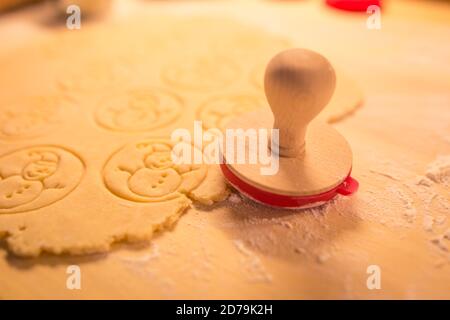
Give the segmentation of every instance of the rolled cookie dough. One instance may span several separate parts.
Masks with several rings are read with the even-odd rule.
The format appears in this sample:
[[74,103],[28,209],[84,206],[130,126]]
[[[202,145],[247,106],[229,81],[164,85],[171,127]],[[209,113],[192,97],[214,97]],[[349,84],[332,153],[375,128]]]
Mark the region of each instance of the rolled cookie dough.
[[[9,250],[20,256],[37,256],[44,252],[55,254],[81,254],[108,251],[113,243],[149,240],[157,232],[171,227],[193,202],[210,205],[225,198],[228,192],[219,168],[214,165],[176,166],[168,158],[170,134],[177,128],[192,129],[194,120],[202,120],[204,126],[221,128],[228,118],[265,105],[264,93],[255,81],[255,70],[277,52],[292,45],[288,40],[230,20],[203,18],[182,19],[169,16],[154,16],[100,24],[84,25],[82,31],[55,30],[48,38],[0,55],[0,85],[2,92],[0,100],[0,238],[5,239]],[[338,117],[354,107],[361,94],[346,86],[340,91],[338,81],[338,95],[343,102],[330,109],[330,119]]]

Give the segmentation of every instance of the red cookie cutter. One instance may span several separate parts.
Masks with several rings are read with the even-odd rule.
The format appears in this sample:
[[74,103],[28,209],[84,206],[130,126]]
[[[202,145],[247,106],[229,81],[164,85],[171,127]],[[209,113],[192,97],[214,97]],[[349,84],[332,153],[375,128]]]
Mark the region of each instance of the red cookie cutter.
[[301,196],[291,196],[276,194],[259,189],[249,184],[238,177],[230,170],[226,164],[220,164],[221,169],[228,182],[241,193],[254,200],[263,204],[275,207],[284,208],[297,209],[317,206],[332,199],[338,195],[349,196],[357,192],[359,185],[358,181],[350,176],[351,171],[345,180],[339,185],[331,190],[325,192],[317,195]]
[[381,8],[381,5],[382,1],[380,0],[325,0],[328,5],[338,9],[349,11],[353,11],[366,12],[368,7],[372,5],[375,5]]

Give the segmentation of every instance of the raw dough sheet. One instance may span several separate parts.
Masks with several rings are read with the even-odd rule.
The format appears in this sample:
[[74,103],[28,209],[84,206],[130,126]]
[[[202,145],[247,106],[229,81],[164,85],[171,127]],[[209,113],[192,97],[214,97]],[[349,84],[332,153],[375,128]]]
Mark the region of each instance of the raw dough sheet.
[[[0,233],[13,253],[23,256],[36,256],[43,252],[79,254],[107,251],[113,242],[149,240],[155,232],[171,227],[194,201],[208,205],[224,199],[228,194],[225,183],[217,166],[193,165],[176,166],[170,160],[170,133],[177,128],[193,128],[194,120],[201,120],[205,128],[222,128],[230,118],[257,108],[267,108],[261,83],[265,64],[276,52],[291,46],[289,40],[227,19],[181,18],[166,16],[131,19],[124,22],[87,26],[79,32],[60,31],[46,39],[16,50],[1,58],[0,86],[5,89],[0,103],[0,135],[2,150],[0,161]],[[360,103],[360,91],[345,75],[338,73],[338,83],[335,97],[322,117],[331,121],[346,115]]]
[[[450,268],[450,207],[449,180],[450,144],[449,44],[441,40],[450,35],[448,4],[441,1],[388,1],[382,13],[382,30],[366,29],[367,14],[356,14],[330,9],[320,1],[147,1],[117,0],[113,15],[119,18],[84,25],[82,33],[68,33],[54,25],[43,25],[39,7],[0,18],[1,99],[20,104],[15,110],[26,110],[25,99],[33,99],[35,107],[48,99],[40,114],[50,115],[54,100],[63,100],[61,117],[51,116],[41,129],[22,120],[6,132],[24,132],[20,138],[0,135],[0,162],[8,164],[17,181],[43,167],[60,177],[67,168],[85,168],[80,179],[75,170],[64,183],[47,178],[40,202],[46,206],[26,212],[0,213],[0,223],[4,238],[0,252],[0,298],[116,298],[244,299],[449,298]],[[354,115],[332,124],[351,144],[354,157],[352,175],[360,181],[360,191],[350,199],[340,199],[322,208],[294,213],[255,205],[234,193],[227,199],[213,204],[201,204],[192,191],[181,193],[191,204],[174,228],[166,228],[165,223],[177,218],[174,209],[182,207],[175,200],[153,203],[134,202],[123,196],[119,177],[105,183],[106,167],[120,164],[123,155],[140,141],[163,141],[173,129],[185,126],[191,130],[193,119],[202,119],[205,126],[220,126],[228,116],[237,112],[226,100],[238,93],[249,105],[264,100],[258,79],[266,59],[288,44],[323,52],[338,70],[338,87],[345,71],[364,91],[364,105]],[[108,108],[114,95],[126,101],[125,89],[130,89],[138,95],[147,86],[158,89],[158,96],[166,102],[169,111],[149,122],[132,112],[115,119]],[[176,65],[195,70],[195,63],[186,63],[199,53],[226,56],[223,65],[238,64],[237,76],[228,68],[214,66],[214,81],[197,80],[193,73],[182,73]],[[16,256],[12,243],[29,256],[45,249],[43,240],[55,250],[71,248],[73,253],[82,253],[88,247],[109,252],[89,255],[65,255],[45,254],[27,260]],[[82,273],[82,290],[67,290],[67,267],[78,265]],[[381,271],[381,290],[368,290],[368,266],[378,266]],[[151,243],[129,244],[124,234],[151,237]],[[23,167],[22,156],[40,145],[31,165]],[[146,151],[146,161],[140,166],[154,165],[155,153]],[[139,183],[130,185],[132,192],[151,194],[151,189],[141,189]],[[179,107],[175,95],[182,99],[182,116],[174,117]],[[120,80],[129,75],[135,83],[122,85]],[[144,21],[128,16],[138,14],[153,17]],[[168,29],[177,34],[177,41],[167,39]],[[126,127],[134,122],[139,130],[131,133]],[[155,178],[145,169],[137,177]],[[126,162],[122,169],[136,168],[136,163]],[[196,195],[208,195],[200,183]],[[175,52],[158,55],[170,46],[175,47]],[[141,23],[159,27],[138,30]],[[33,181],[30,185],[37,190],[44,186]],[[228,85],[212,86],[222,81],[231,81]],[[27,134],[20,127],[36,128]],[[159,236],[150,229],[163,229]],[[110,248],[108,242],[122,240]],[[341,119],[343,112],[336,112],[336,119]],[[11,45],[18,50],[4,50]]]

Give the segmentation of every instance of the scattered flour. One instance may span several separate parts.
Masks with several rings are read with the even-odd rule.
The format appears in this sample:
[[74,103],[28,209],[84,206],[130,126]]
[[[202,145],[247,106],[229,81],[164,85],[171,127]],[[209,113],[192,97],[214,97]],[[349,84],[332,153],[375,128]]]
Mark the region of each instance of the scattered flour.
[[433,244],[438,248],[443,251],[448,252],[449,250],[444,240],[445,240],[446,235],[443,235],[435,237],[430,240],[432,244]]
[[145,264],[149,262],[150,260],[158,258],[160,255],[159,250],[159,246],[156,244],[152,244],[152,250],[150,253],[143,255],[135,257],[129,256],[120,256],[119,259],[124,262],[126,263],[141,264]]
[[242,198],[237,194],[235,193],[231,193],[229,197],[228,196],[228,200],[232,203],[237,204],[242,202]]
[[427,166],[425,174],[427,178],[431,180],[436,183],[441,183],[446,185],[450,185],[450,155],[446,155],[444,156],[438,156],[435,161],[434,161]]
[[446,212],[446,213],[450,215],[450,202],[448,200],[441,196],[437,196],[436,198],[438,199],[438,207],[442,210]]
[[435,224],[439,225],[443,225],[445,222],[447,218],[445,215],[440,215],[434,218],[434,220]]
[[429,215],[430,214],[425,214],[423,218],[423,227],[425,231],[431,232],[433,227],[434,221],[434,220],[433,216]]
[[371,169],[373,170],[370,170],[370,172],[380,175],[395,181],[401,181],[401,179],[395,175],[393,174],[388,173],[375,170]]
[[330,259],[331,255],[329,253],[325,252],[320,254],[317,257],[317,261],[321,264],[325,263],[326,261]]
[[205,244],[203,238],[200,239],[201,245],[200,250],[192,252],[193,259],[199,262],[196,267],[197,268],[193,268],[187,267],[195,279],[200,280],[201,283],[208,283],[211,279],[211,273],[214,268],[213,267],[212,257]]
[[415,182],[416,185],[420,186],[431,187],[433,184],[433,182],[429,179],[427,177],[419,176]]
[[404,206],[405,210],[405,214],[404,215],[407,221],[411,223],[413,222],[416,216],[417,212],[413,204],[413,200],[402,190],[396,187],[392,186],[391,186],[387,188],[388,192],[392,193],[394,195],[401,201]]
[[[262,217],[254,218],[250,216],[245,219],[245,223],[268,226],[280,225],[285,228],[286,235],[282,243],[278,236],[279,232],[285,232],[278,230],[273,241],[269,231],[261,235],[254,234],[245,244],[262,251],[272,250],[277,253],[284,252],[279,248],[284,241],[290,241],[291,246],[289,252],[294,252],[299,255],[305,255],[310,252],[309,244],[321,241],[321,237],[328,235],[333,225],[329,225],[330,215],[336,213],[347,218],[375,221],[387,227],[411,228],[417,226],[416,222],[430,235],[425,239],[441,252],[447,255],[450,251],[450,229],[442,234],[442,229],[446,230],[446,223],[450,215],[450,202],[446,196],[441,194],[441,185],[450,182],[450,156],[441,156],[427,166],[425,171],[417,176],[394,162],[377,162],[378,168],[371,169],[368,173],[360,175],[372,180],[375,174],[388,180],[385,188],[381,190],[377,185],[366,184],[354,198],[340,197],[321,207],[308,209],[301,212],[305,219],[297,219],[290,217],[268,218]],[[243,263],[255,281],[271,281],[271,276],[266,271],[259,258],[245,246],[243,240],[235,240],[234,244],[243,255]],[[312,252],[312,257],[318,264],[325,264],[331,257],[328,248],[324,251]],[[230,203],[240,203],[244,201],[238,194],[232,194],[229,198]],[[312,230],[302,226],[312,224],[318,226]],[[415,168],[421,165],[415,163]],[[293,238],[298,241],[292,243]]]
[[294,228],[292,224],[293,223],[291,223],[287,221],[281,221],[280,224],[284,227],[289,229],[293,229]]
[[234,240],[233,242],[238,250],[244,257],[243,261],[250,275],[250,280],[258,282],[268,282],[268,283],[272,282],[272,275],[266,271],[264,266],[258,256],[248,249],[241,240]]

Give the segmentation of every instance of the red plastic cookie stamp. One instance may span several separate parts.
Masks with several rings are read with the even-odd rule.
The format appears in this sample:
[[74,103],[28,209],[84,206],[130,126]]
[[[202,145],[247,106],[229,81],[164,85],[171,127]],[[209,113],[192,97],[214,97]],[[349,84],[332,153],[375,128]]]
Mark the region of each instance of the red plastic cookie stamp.
[[[224,162],[221,166],[222,172],[230,184],[244,195],[260,203],[274,207],[295,209],[319,206],[339,195],[350,196],[358,190],[358,182],[350,176],[352,165],[352,153],[349,145],[342,135],[329,125],[313,119],[322,111],[329,101],[334,91],[336,79],[334,70],[326,58],[312,51],[303,49],[292,49],[281,52],[270,61],[266,69],[264,81],[265,93],[272,111],[258,111],[245,114],[231,121],[226,127],[231,132],[244,133],[249,136],[267,130],[270,141],[263,143],[251,143],[247,140],[243,143],[226,143],[223,152]],[[251,158],[255,160],[263,151],[271,161],[248,161]],[[244,161],[236,161],[236,157],[239,153]],[[278,133],[273,135],[272,127]],[[259,151],[256,147],[264,149]]]
[[349,11],[355,11],[366,12],[368,7],[372,5],[375,5],[381,8],[381,0],[327,0],[326,2],[328,5],[338,9]]

